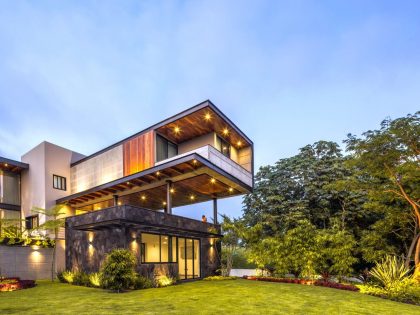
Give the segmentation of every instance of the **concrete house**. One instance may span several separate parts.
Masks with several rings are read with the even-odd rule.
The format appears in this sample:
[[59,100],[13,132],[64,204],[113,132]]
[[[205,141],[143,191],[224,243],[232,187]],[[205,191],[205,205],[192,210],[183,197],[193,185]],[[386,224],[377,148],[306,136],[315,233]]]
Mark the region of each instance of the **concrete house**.
[[[253,188],[253,142],[210,101],[205,101],[87,157],[45,141],[24,155],[21,162],[0,157],[0,217],[5,218],[23,218],[28,228],[41,224],[46,218],[34,216],[30,209],[34,206],[47,208],[62,203],[66,208],[66,225],[61,234],[58,269],[79,269],[88,272],[97,271],[106,253],[115,248],[126,248],[132,250],[138,260],[138,272],[145,275],[153,273],[166,274],[184,279],[202,278],[215,273],[220,267],[218,242],[221,231],[218,223],[217,200],[249,193]],[[205,222],[173,214],[173,208],[205,202],[212,201],[214,215]]]

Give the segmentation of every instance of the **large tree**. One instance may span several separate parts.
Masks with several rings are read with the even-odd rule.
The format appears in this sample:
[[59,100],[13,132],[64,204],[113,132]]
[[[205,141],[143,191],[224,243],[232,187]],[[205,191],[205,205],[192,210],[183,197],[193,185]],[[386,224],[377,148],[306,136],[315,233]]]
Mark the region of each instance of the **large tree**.
[[[366,244],[380,242],[392,251],[393,245],[407,239],[407,234],[412,234],[408,237],[410,241],[406,249],[406,264],[413,255],[416,266],[420,264],[420,144],[420,111],[415,114],[393,120],[388,118],[382,122],[380,129],[364,132],[361,137],[349,135],[346,141],[348,151],[352,154],[354,165],[360,170],[358,174],[368,174],[368,178],[364,175],[359,185],[369,193],[369,203],[364,207],[382,215],[380,219],[374,224],[364,240]],[[384,236],[393,237],[393,242],[389,242]]]

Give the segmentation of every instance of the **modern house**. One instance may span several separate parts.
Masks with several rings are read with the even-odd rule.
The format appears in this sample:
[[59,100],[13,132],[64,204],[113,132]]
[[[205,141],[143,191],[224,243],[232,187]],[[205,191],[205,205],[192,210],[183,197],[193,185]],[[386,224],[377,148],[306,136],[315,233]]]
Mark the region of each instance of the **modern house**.
[[[106,253],[115,248],[127,248],[133,251],[138,261],[138,271],[143,274],[166,274],[184,279],[201,278],[215,273],[220,267],[218,242],[221,231],[218,223],[217,200],[249,193],[253,188],[253,142],[210,101],[205,101],[89,156],[85,156],[49,143],[43,142],[23,156],[21,162],[0,158],[0,208],[2,217],[20,217],[25,219],[27,227],[32,227],[46,220],[31,213],[31,207],[50,207],[56,204],[64,204],[67,214],[65,229],[61,235],[65,242],[62,246],[63,256],[60,261],[68,269],[79,269],[89,272],[97,271]],[[173,208],[205,202],[213,202],[213,217],[204,222],[173,214]]]

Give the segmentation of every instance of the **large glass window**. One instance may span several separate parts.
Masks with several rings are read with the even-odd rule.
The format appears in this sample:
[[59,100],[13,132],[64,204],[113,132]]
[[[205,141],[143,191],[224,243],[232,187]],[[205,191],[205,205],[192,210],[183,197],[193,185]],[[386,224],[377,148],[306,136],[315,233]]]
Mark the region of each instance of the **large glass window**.
[[150,234],[146,233],[141,233],[141,263],[159,263],[176,262],[176,237],[165,235]]
[[0,203],[15,205],[20,205],[20,174],[13,173],[4,171],[0,171]]
[[227,141],[222,138],[218,136],[217,135],[216,145],[216,149],[220,151],[225,156],[230,158],[230,145]]
[[177,145],[171,142],[165,138],[159,135],[156,135],[156,158],[158,162],[175,156],[178,154],[178,149]]

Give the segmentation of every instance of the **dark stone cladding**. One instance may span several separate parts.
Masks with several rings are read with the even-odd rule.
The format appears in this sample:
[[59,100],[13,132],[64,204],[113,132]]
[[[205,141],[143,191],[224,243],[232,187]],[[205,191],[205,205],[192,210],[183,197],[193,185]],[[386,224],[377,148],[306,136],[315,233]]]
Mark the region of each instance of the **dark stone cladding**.
[[220,269],[220,261],[218,253],[220,253],[220,243],[214,240],[220,237],[220,226],[183,217],[127,205],[121,205],[66,218],[65,226],[66,252],[66,270],[79,270],[87,272],[97,272],[106,254],[116,248],[126,248],[133,251],[137,260],[137,272],[150,277],[153,273],[166,274],[176,278],[178,274],[178,263],[145,264],[140,262],[140,254],[137,246],[133,246],[133,242],[138,238],[141,232],[162,234],[183,237],[195,238],[200,240],[200,264],[201,278],[215,274],[217,269]]

